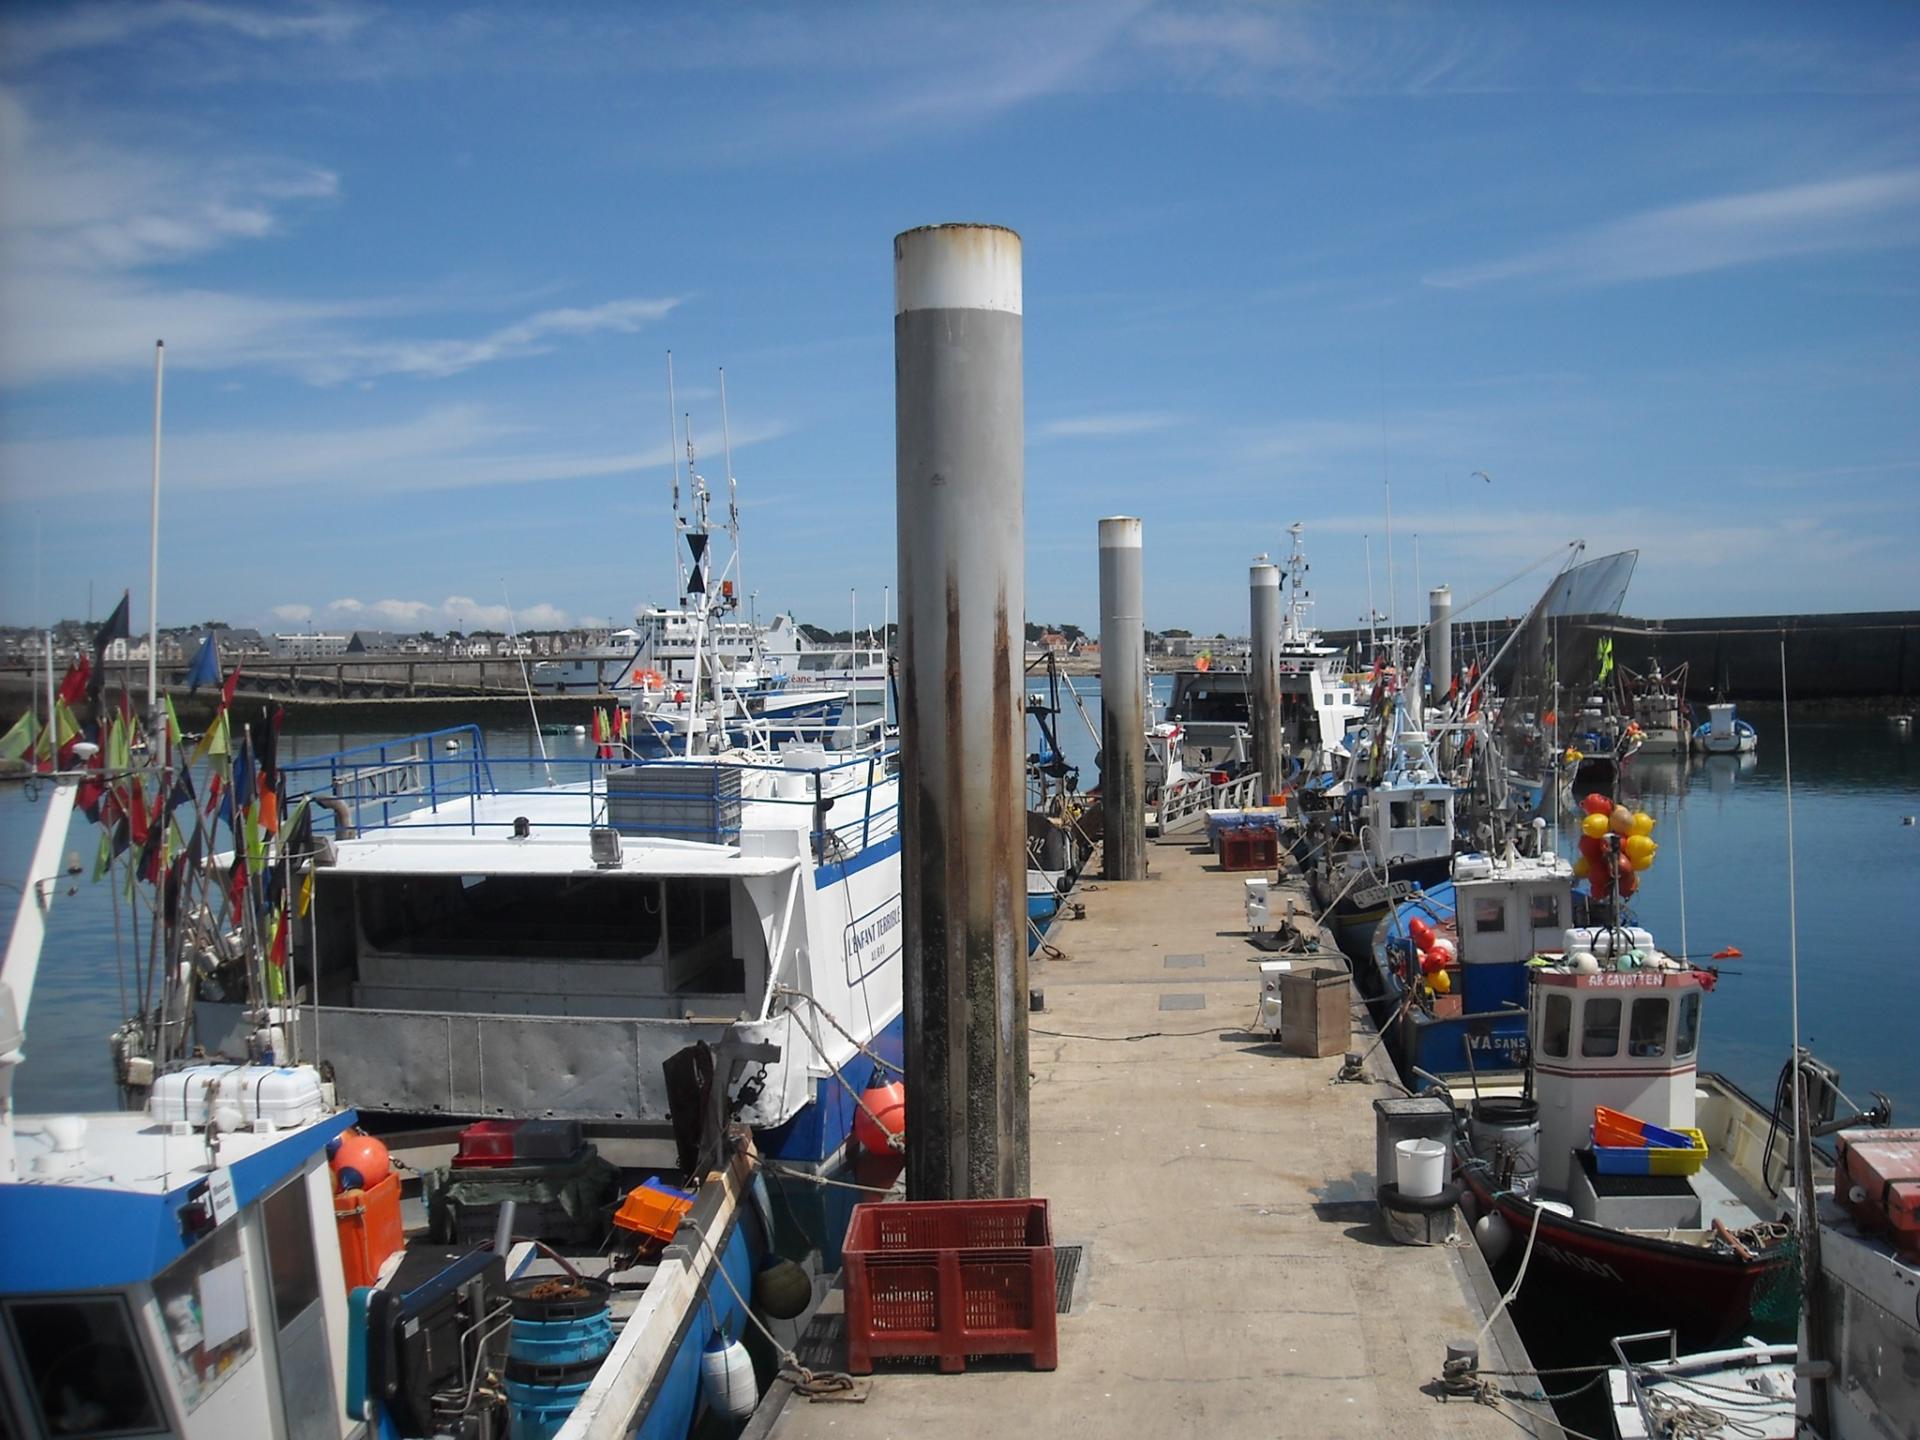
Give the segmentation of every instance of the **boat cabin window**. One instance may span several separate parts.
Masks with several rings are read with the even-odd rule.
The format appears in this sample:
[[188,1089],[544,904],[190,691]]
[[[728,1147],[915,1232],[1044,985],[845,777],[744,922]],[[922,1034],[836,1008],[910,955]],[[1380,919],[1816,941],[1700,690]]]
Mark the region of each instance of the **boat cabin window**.
[[124,1299],[111,1295],[7,1302],[5,1312],[12,1339],[39,1431],[50,1436],[97,1437],[147,1434],[166,1430]]
[[1582,1018],[1582,1056],[1591,1058],[1612,1057],[1618,1053],[1622,1003],[1619,998],[1588,997],[1584,1004]]
[[309,1197],[304,1175],[284,1184],[262,1204],[276,1329],[282,1330],[320,1297]]
[[1682,1058],[1692,1055],[1696,1049],[1699,1033],[1701,1006],[1701,995],[1697,990],[1688,992],[1681,1000],[1675,1040],[1675,1055]]
[[239,1221],[224,1224],[155,1278],[152,1286],[166,1336],[163,1348],[172,1360],[175,1383],[189,1411],[195,1410],[250,1359],[255,1349],[249,1310],[249,1281],[240,1251]]
[[1666,1053],[1667,1031],[1671,1013],[1670,1001],[1665,995],[1637,997],[1632,1003],[1628,1034],[1628,1055],[1635,1058],[1658,1058]]
[[360,877],[356,886],[360,926],[369,951],[433,957],[613,959],[655,959],[663,938],[661,891],[658,883],[585,875],[489,875],[483,876],[373,875]]
[[1566,1058],[1569,1049],[1572,1006],[1570,996],[1553,992],[1546,997],[1541,1045],[1544,1057],[1558,1059]]
[[1529,905],[1530,927],[1536,929],[1558,928],[1562,926],[1560,897],[1553,892],[1537,893],[1530,896]]
[[1473,916],[1475,933],[1500,933],[1506,930],[1506,908],[1504,899],[1500,897],[1483,897],[1475,900]]

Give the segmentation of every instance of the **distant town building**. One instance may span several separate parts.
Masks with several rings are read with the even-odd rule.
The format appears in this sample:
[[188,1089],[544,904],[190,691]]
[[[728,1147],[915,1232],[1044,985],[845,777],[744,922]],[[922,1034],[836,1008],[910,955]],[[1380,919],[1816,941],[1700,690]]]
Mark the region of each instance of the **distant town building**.
[[299,660],[335,658],[347,654],[349,638],[346,634],[311,632],[300,632],[289,634],[276,634],[271,637],[268,651],[278,659]]

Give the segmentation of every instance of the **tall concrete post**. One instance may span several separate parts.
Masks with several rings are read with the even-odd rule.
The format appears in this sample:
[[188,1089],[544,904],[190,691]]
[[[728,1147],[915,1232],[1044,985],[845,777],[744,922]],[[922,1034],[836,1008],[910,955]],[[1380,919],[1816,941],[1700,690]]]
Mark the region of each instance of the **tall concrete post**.
[[1261,560],[1249,567],[1251,651],[1249,665],[1248,692],[1252,734],[1252,762],[1261,773],[1265,794],[1278,794],[1286,774],[1281,716],[1280,681],[1281,607],[1279,567]]
[[912,230],[895,237],[897,524],[901,603],[899,644],[908,1196],[917,1199],[1004,1197],[1029,1193],[1027,978],[1024,791],[1023,350],[1021,240],[1010,229],[943,224]]
[[1430,626],[1427,649],[1432,701],[1437,705],[1444,703],[1452,684],[1452,651],[1451,647],[1452,601],[1450,587],[1443,585],[1430,590]]
[[1110,880],[1137,880],[1146,878],[1145,815],[1145,732],[1146,728],[1142,522],[1134,517],[1109,517],[1098,521],[1102,725],[1101,790],[1104,813],[1103,876]]

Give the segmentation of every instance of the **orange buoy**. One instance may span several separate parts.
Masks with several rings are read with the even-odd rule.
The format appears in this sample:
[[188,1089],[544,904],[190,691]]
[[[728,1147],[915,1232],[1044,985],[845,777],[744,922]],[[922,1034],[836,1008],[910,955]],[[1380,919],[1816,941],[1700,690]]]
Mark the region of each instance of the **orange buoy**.
[[894,1136],[904,1140],[905,1128],[905,1090],[902,1084],[896,1081],[870,1087],[860,1096],[862,1108],[856,1113],[853,1126],[853,1137],[857,1145],[870,1154],[885,1155],[895,1153]]
[[381,1183],[392,1170],[388,1149],[380,1140],[357,1130],[349,1130],[328,1147],[330,1163],[337,1180],[344,1170],[352,1170],[358,1177],[360,1185],[340,1188],[371,1188]]

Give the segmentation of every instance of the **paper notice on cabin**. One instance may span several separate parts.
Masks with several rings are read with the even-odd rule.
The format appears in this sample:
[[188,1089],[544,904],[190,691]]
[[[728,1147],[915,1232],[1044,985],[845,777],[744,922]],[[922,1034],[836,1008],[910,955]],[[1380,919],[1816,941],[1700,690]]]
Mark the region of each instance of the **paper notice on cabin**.
[[199,1277],[197,1283],[205,1350],[212,1351],[248,1330],[244,1260],[236,1259],[206,1270]]

